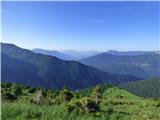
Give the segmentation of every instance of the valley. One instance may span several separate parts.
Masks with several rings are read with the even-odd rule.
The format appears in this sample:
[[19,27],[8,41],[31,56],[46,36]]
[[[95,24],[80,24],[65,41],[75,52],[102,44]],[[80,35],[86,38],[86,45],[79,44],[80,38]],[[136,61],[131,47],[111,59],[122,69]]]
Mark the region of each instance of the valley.
[[[30,50],[21,48],[13,44],[1,43],[2,71],[1,97],[2,105],[2,120],[21,120],[19,119],[28,120],[49,120],[53,119],[60,120],[128,120],[159,120],[160,118],[159,111],[160,113],[160,78],[158,77],[159,61],[160,59],[158,54],[154,53],[143,53],[143,55],[136,55],[132,56],[124,55],[110,55],[105,53],[79,60],[64,60],[52,55],[41,53],[36,53]],[[99,66],[112,65],[108,72],[96,66],[97,60],[99,61]],[[117,70],[116,74],[112,71],[113,69],[122,70],[122,75]],[[147,68],[142,72],[145,74],[140,74],[143,68]],[[127,69],[125,72],[126,66],[127,64]],[[147,75],[149,72],[151,76]],[[140,76],[145,75],[147,76]]]

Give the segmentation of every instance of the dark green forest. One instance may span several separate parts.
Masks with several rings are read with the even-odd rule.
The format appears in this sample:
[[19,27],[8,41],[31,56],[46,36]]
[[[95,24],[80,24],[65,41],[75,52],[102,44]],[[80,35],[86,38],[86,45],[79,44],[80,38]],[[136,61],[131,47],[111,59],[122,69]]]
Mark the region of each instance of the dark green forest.
[[140,96],[148,98],[160,98],[160,78],[151,78],[153,79],[149,79],[140,81],[137,81],[126,83],[119,86],[127,90],[128,91],[129,91],[139,96]]

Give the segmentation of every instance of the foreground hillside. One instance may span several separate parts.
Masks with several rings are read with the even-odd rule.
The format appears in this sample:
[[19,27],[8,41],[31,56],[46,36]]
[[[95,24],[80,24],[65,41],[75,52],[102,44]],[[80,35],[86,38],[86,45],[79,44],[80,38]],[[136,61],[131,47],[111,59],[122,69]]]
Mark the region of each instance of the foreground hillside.
[[131,92],[139,96],[142,96],[148,98],[160,98],[160,78],[151,78],[153,79],[142,80],[144,81],[139,81],[131,82],[120,85],[120,87],[122,87],[123,89],[127,89],[126,90]]
[[71,89],[80,89],[85,88],[99,84],[105,83],[116,84],[124,83],[125,82],[139,80],[139,78],[133,76],[123,75],[115,75],[107,73],[92,67],[90,67],[75,61],[65,61],[52,56],[45,55],[33,53],[33,52],[29,50],[23,49],[12,44],[9,44],[1,43],[1,49],[2,55],[1,53],[2,61],[1,59],[2,74],[2,82],[13,82],[30,86],[34,86],[38,87],[40,86],[46,88],[63,88],[63,86],[66,86]]
[[78,92],[74,92],[70,91],[65,88],[61,91],[53,90],[44,90],[21,86],[17,86],[16,84],[2,84],[2,120],[160,120],[160,100],[145,99],[136,96],[122,89],[119,89],[115,87],[107,86],[97,86],[90,89],[85,90]]

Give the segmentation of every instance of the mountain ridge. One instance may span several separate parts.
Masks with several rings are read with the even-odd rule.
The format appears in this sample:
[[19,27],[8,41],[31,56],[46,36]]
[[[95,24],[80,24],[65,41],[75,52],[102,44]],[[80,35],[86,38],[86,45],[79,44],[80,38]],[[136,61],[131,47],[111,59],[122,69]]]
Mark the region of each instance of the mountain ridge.
[[102,54],[98,54],[98,55],[83,59],[80,59],[79,62],[80,62],[87,65],[95,67],[102,70],[106,72],[117,74],[127,74],[132,75],[143,78],[151,77],[155,77],[160,75],[160,70],[159,72],[160,64],[160,54],[152,53],[145,54],[141,55],[132,56],[122,55],[113,55],[106,53],[100,53]]
[[[9,57],[13,59],[14,57],[14,62],[18,64],[19,63],[17,60],[23,61],[23,62],[31,64],[37,69],[37,71],[33,69],[29,69],[30,72],[33,73],[37,72],[38,77],[42,78],[39,80],[32,79],[34,84],[34,82],[43,86],[43,87],[50,88],[62,88],[66,86],[72,89],[77,89],[86,88],[97,84],[104,83],[115,84],[119,84],[130,81],[138,80],[141,79],[133,76],[125,75],[117,75],[111,74],[101,71],[96,68],[90,67],[80,63],[76,61],[68,61],[62,60],[52,56],[34,53],[30,50],[22,49],[12,44],[7,44],[1,43],[1,48],[2,48],[1,52],[6,55],[6,56],[2,56],[2,71],[4,71],[4,69],[10,70],[11,69],[21,69],[21,67],[17,67],[16,64],[9,64],[5,62],[7,58],[7,56]],[[14,79],[11,77],[6,80],[2,79],[2,83],[4,81],[12,81],[16,82],[20,82],[21,80],[19,77],[19,75],[24,75],[25,77],[25,73],[19,71],[18,75]],[[7,75],[2,72],[2,78],[5,78]],[[33,85],[29,82],[30,81],[29,79],[27,84]],[[18,81],[17,80],[16,78],[19,78]],[[12,73],[13,72],[9,73],[12,74]]]
[[50,50],[38,48],[35,48],[31,50],[35,53],[40,53],[40,54],[53,56],[59,58],[63,60],[75,60],[75,57],[73,56],[71,56],[67,54],[54,50]]

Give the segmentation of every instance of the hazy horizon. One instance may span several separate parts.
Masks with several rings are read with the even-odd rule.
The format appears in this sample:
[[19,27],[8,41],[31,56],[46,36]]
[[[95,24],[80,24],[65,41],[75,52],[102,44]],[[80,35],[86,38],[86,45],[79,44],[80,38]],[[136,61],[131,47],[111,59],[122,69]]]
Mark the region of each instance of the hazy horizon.
[[160,13],[159,14],[158,6],[160,2],[144,2],[137,1],[127,2],[118,1],[111,2],[107,1],[103,2],[58,2],[54,1],[46,2],[32,2],[34,1],[26,2],[10,2],[2,1],[2,36],[3,42],[12,43],[20,47],[28,49],[40,48],[45,49],[62,51],[65,50],[88,51],[97,51],[102,52],[110,50],[125,51],[155,51],[159,50],[159,21],[158,17]]
[[111,49],[107,49],[103,51],[94,50],[90,49],[92,50],[82,50],[68,49],[61,49],[59,50],[55,49],[41,48],[32,48],[32,49],[24,47],[18,45],[13,43],[2,42],[0,43],[11,44],[16,45],[16,46],[21,48],[24,49],[32,50],[35,49],[39,49],[53,51],[64,52],[68,51],[83,52],[96,52],[100,53],[110,51],[125,52],[155,52],[153,51],[157,52],[155,51],[160,51],[159,49],[157,50],[121,50]]

